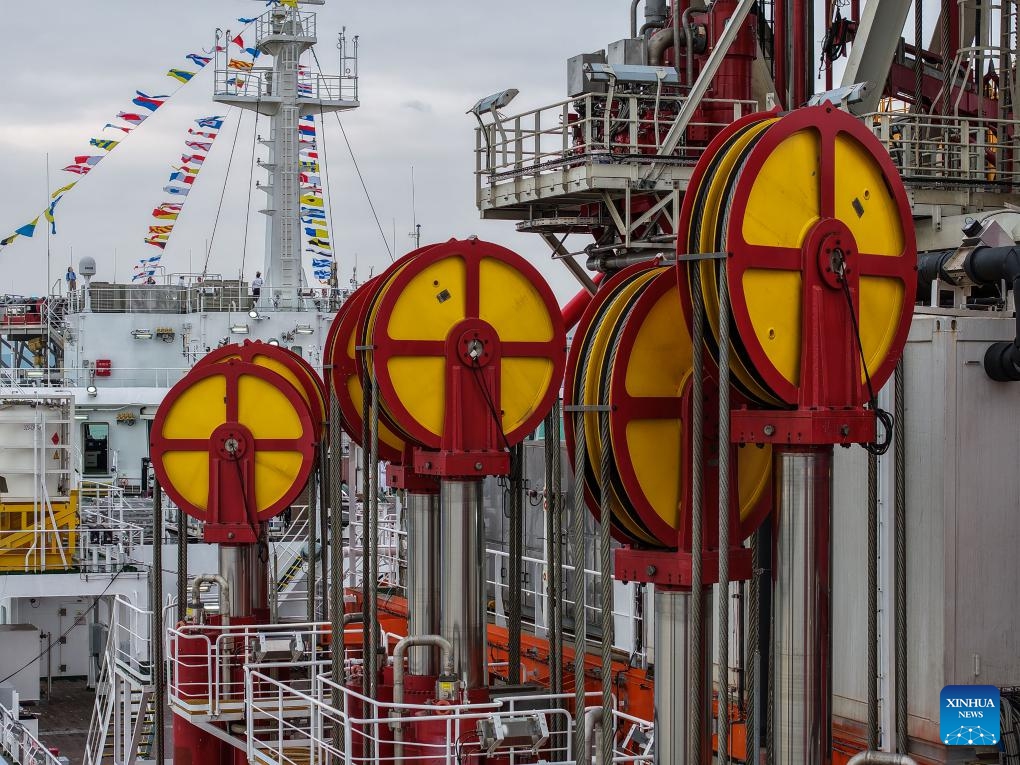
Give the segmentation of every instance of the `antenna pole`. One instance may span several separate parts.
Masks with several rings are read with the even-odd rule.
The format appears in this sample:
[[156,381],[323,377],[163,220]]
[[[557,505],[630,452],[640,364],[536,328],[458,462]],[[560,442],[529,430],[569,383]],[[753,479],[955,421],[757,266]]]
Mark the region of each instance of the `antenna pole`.
[[[46,245],[47,267],[47,290],[51,289],[52,285],[51,262],[51,234],[52,228],[48,219],[44,216],[44,224],[46,227]],[[49,207],[50,203],[49,195],[50,181],[49,153],[46,153],[46,210],[52,214]]]

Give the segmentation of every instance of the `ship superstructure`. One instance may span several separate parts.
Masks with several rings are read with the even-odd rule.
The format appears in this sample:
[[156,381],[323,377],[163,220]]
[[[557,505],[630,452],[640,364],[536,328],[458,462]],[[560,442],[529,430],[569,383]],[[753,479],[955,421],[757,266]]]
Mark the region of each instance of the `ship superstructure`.
[[[6,305],[2,428],[8,428],[0,564],[24,575],[6,602],[12,635],[54,583],[93,600],[80,618],[97,622],[88,665],[98,693],[84,762],[437,763],[924,763],[1016,762],[1018,657],[1013,540],[1020,532],[1017,325],[1016,4],[919,2],[839,3],[649,0],[631,3],[629,36],[567,60],[567,99],[523,114],[508,114],[516,89],[483,98],[474,105],[477,203],[483,219],[515,220],[521,234],[538,233],[582,288],[562,309],[534,264],[481,236],[418,247],[367,284],[310,289],[301,273],[300,119],[358,105],[347,78],[308,80],[299,62],[318,40],[312,2],[276,4],[255,22],[258,49],[275,63],[240,75],[217,55],[215,100],[271,116],[266,286],[257,298],[247,282],[205,272],[138,286],[92,282],[71,297]],[[965,740],[940,731],[943,686],[993,686],[1001,725]],[[4,703],[3,744],[20,762],[42,750]],[[811,41],[816,15],[825,18],[822,50]]]

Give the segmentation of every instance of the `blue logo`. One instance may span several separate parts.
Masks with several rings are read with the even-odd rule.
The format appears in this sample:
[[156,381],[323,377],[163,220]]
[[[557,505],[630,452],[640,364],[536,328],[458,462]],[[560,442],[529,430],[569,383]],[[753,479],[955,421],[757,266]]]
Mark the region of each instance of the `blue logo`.
[[1000,693],[998,687],[983,685],[953,685],[944,687],[940,696],[940,738],[945,745],[954,746],[990,746],[999,744],[1000,732]]

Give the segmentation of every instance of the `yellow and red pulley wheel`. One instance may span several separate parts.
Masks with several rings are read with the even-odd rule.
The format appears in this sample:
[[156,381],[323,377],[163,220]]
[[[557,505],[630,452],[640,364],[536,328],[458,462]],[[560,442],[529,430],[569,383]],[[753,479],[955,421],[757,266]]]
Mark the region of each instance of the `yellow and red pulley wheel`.
[[170,390],[159,407],[152,426],[151,451],[153,465],[160,484],[181,509],[194,518],[229,527],[252,526],[280,514],[301,494],[311,473],[318,432],[307,403],[295,386],[279,373],[250,362],[231,360],[196,367]]
[[[882,145],[859,120],[829,105],[800,109],[781,117],[756,115],[734,124],[717,137],[698,165],[683,206],[678,249],[688,252],[724,252],[733,330],[734,382],[759,404],[795,405],[803,401],[805,385],[826,385],[822,369],[831,354],[857,354],[856,343],[844,342],[848,315],[840,315],[822,305],[845,287],[858,319],[864,361],[876,390],[886,382],[903,350],[916,291],[916,246],[909,203],[898,171]],[[701,277],[710,335],[718,338],[717,265],[695,266]],[[852,381],[854,405],[865,400],[863,368],[859,380]],[[817,322],[805,324],[805,316],[820,316]]]
[[[364,428],[363,415],[364,393],[362,379],[357,363],[360,328],[358,323],[363,307],[372,297],[381,277],[375,277],[354,291],[334,316],[326,341],[325,358],[329,360],[330,368],[327,376],[331,400],[335,397],[343,428],[355,443],[362,446]],[[379,428],[379,459],[391,462],[402,462],[406,442],[390,428],[381,417]]]
[[[640,289],[623,318],[614,329],[610,343],[616,348],[615,362],[605,368],[603,386],[608,375],[608,395],[610,435],[615,468],[611,475],[642,525],[663,544],[689,550],[691,457],[690,422],[692,403],[689,387],[693,376],[693,346],[691,334],[679,300],[676,277],[672,271],[660,273]],[[734,448],[736,498],[739,517],[738,539],[745,539],[760,525],[772,506],[768,490],[772,474],[772,448],[768,446]],[[705,385],[711,405],[706,404],[706,410],[714,413],[718,377],[713,364],[707,363]],[[713,432],[704,447],[705,465],[718,464],[717,435]],[[717,483],[710,482],[705,497],[714,496]],[[714,531],[714,517],[709,524]]]
[[[538,271],[520,256],[499,245],[475,239],[453,240],[427,248],[386,274],[366,326],[373,346],[371,363],[387,415],[407,439],[426,449],[440,450],[451,426],[462,417],[491,417],[502,434],[499,445],[517,443],[536,428],[557,395],[565,361],[565,333],[561,315],[553,293]],[[481,385],[490,412],[450,411],[458,402],[448,402],[447,388],[451,365],[462,367],[466,376],[477,372],[477,379],[459,379],[461,386]],[[486,381],[497,358],[499,375],[492,383]]]
[[[589,507],[598,518],[606,491],[614,536],[621,541],[655,547],[689,549],[690,509],[689,487],[692,449],[688,424],[690,406],[689,389],[693,371],[693,348],[688,323],[681,308],[676,277],[672,270],[641,264],[626,268],[603,285],[581,319],[568,358],[564,404],[592,407],[583,414],[587,462],[582,484]],[[771,473],[771,448],[738,449],[734,462],[741,537],[752,533],[769,509],[768,489]],[[568,450],[572,460],[576,457],[577,439],[575,417],[564,420]],[[601,459],[608,458],[608,485],[604,479]],[[603,417],[608,417],[608,441],[603,426]],[[710,390],[716,382],[709,377],[705,387]]]
[[[576,328],[567,358],[563,399],[565,409],[575,406],[600,407],[600,361],[605,355],[609,343],[602,327],[608,320],[611,325],[619,319],[628,303],[641,287],[664,269],[650,269],[649,264],[639,264],[627,268],[605,280],[586,308]],[[599,413],[593,409],[582,413],[585,439],[585,469],[583,477],[575,477],[575,490],[583,490],[587,504],[596,519],[600,519],[604,489],[609,503],[611,528],[614,538],[623,543],[637,543],[649,546],[665,546],[662,542],[648,530],[623,496],[617,493],[612,481],[604,487],[601,480],[602,449]],[[564,431],[570,462],[575,464],[578,441],[577,415],[568,413],[564,419]]]
[[[393,271],[427,248],[420,248],[399,258],[382,274],[371,279],[359,287],[341,306],[334,318],[327,336],[324,358],[329,362],[329,372],[326,376],[331,397],[335,396],[342,427],[356,444],[363,447],[364,422],[363,415],[365,399],[363,383],[365,371],[362,349],[368,344],[365,328],[371,308],[375,303],[379,289]],[[380,459],[400,465],[404,460],[407,444],[388,420],[384,411],[380,410],[378,447]]]
[[[326,373],[327,388],[330,401],[336,401],[341,425],[356,445],[361,446],[364,423],[362,419],[362,407],[364,403],[364,392],[357,366],[358,326],[358,314],[377,286],[380,277],[376,276],[354,291],[337,312],[326,336],[324,358],[328,360],[328,369]],[[400,461],[404,448],[404,441],[383,422],[379,422],[379,457],[390,462]]]
[[323,383],[317,372],[302,356],[288,349],[259,341],[246,340],[241,344],[232,344],[213,350],[200,360],[196,366],[238,360],[255,364],[275,372],[288,381],[299,393],[309,406],[313,419],[320,429],[324,429],[326,420],[325,395]]

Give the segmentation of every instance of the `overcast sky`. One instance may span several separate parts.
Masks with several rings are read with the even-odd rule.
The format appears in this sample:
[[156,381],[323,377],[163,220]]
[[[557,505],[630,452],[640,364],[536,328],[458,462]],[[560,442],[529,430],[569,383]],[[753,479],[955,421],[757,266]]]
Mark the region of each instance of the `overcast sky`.
[[[416,210],[425,243],[474,234],[506,245],[528,256],[551,280],[564,301],[577,287],[536,236],[515,233],[512,224],[480,221],[474,202],[474,120],[464,112],[480,97],[512,86],[522,92],[508,112],[521,111],[565,98],[566,58],[628,35],[628,0],[522,0],[509,4],[480,0],[392,0],[386,3],[329,1],[319,10],[319,58],[328,75],[337,72],[336,33],[344,26],[360,37],[360,109],[342,117],[388,239],[395,229],[397,253],[411,249],[411,165],[416,179]],[[0,87],[0,239],[41,212],[51,190],[77,178],[60,170],[76,155],[100,153],[88,145],[92,137],[118,139],[122,133],[100,129],[120,111],[138,111],[130,102],[135,90],[166,95],[178,86],[164,74],[170,67],[194,68],[183,56],[212,47],[215,28],[241,29],[236,18],[257,16],[264,8],[262,0],[176,0],[169,2],[51,0],[45,4],[4,2],[5,43],[0,52],[6,79]],[[185,133],[194,118],[218,113],[230,116],[190,197],[163,259],[168,272],[201,271],[222,193],[223,201],[208,270],[235,276],[243,262],[246,279],[261,265],[264,252],[264,194],[252,192],[246,247],[245,226],[254,125],[251,113],[241,121],[231,173],[226,172],[240,113],[211,102],[212,66],[197,76],[62,200],[57,214],[57,235],[51,239],[50,283],[87,253],[98,260],[98,279],[127,279],[138,258],[157,252],[143,243],[153,207],[168,196],[162,192],[172,162],[182,154]],[[359,278],[389,261],[334,118],[327,121],[325,141],[333,203],[333,239],[344,279],[357,261]],[[40,294],[46,283],[46,239],[41,221],[34,239],[20,239],[0,253],[0,292]],[[261,120],[258,132],[268,134],[268,121]]]

